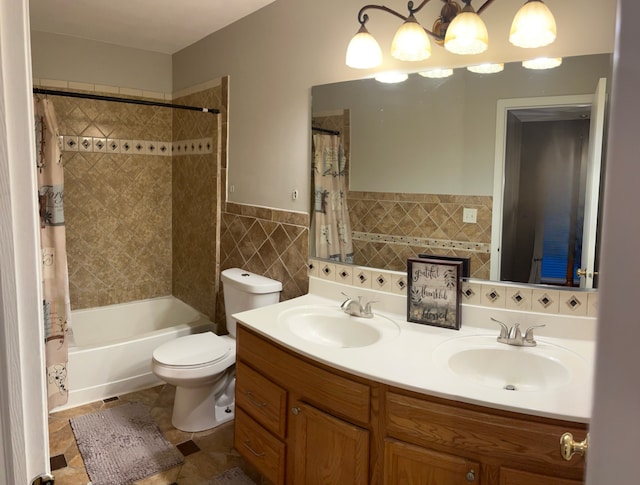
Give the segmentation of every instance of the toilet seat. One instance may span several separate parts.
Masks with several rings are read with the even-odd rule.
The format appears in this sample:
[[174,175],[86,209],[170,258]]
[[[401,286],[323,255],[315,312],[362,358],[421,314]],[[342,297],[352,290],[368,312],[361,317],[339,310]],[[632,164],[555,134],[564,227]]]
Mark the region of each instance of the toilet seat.
[[211,366],[227,358],[233,349],[231,343],[228,339],[224,339],[209,331],[203,333],[187,335],[165,343],[161,345],[153,351],[153,360],[162,367],[185,369]]

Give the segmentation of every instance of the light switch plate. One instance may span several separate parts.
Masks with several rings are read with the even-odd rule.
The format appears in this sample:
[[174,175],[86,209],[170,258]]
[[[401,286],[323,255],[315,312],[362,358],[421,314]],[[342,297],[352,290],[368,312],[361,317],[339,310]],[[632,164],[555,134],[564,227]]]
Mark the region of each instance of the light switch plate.
[[476,223],[477,221],[477,209],[473,208],[463,208],[463,223]]

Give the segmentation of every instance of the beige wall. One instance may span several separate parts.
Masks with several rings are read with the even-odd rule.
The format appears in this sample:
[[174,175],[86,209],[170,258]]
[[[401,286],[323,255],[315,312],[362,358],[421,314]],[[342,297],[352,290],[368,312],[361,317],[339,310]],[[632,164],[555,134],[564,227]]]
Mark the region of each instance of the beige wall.
[[[355,15],[366,2],[354,0],[278,0],[272,4],[183,50],[173,55],[173,85],[178,89],[224,75],[230,75],[230,95],[229,182],[236,189],[229,195],[230,201],[307,212],[309,204],[310,104],[310,87],[315,85],[362,77],[371,73],[347,68],[344,63],[346,46],[359,27]],[[567,0],[553,4],[555,17],[565,25],[579,23],[578,39],[560,39],[549,49],[552,54],[569,55],[612,51],[616,0],[590,2],[589,9],[585,9],[582,0]],[[496,4],[487,10],[485,18],[493,43],[506,36],[511,19],[520,2],[511,1],[508,8]],[[386,52],[397,23],[391,16],[373,11],[369,25]],[[434,47],[434,55],[425,65],[460,64],[470,60],[461,56],[447,57],[442,49]],[[385,54],[386,62],[382,69],[405,68],[417,69],[421,66],[389,61]],[[523,52],[515,48],[507,48],[501,60],[516,60]],[[296,187],[300,192],[299,200],[292,202],[290,194]],[[473,60],[491,59],[492,52],[487,53]],[[580,22],[575,22],[575,12],[580,12]],[[604,42],[606,50],[598,50]]]
[[61,80],[120,87],[163,93],[172,93],[172,60],[170,55],[118,46],[101,42],[42,32],[31,32],[32,69],[34,79]]

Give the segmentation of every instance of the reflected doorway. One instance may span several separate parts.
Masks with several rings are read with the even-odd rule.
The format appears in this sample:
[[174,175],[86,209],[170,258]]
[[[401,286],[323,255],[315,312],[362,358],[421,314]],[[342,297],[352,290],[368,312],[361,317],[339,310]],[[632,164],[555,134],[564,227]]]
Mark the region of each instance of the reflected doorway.
[[596,250],[604,110],[604,95],[605,81],[601,80],[594,96],[572,96],[498,101],[498,110],[492,241],[491,277],[495,280],[589,288],[597,286],[597,254]]

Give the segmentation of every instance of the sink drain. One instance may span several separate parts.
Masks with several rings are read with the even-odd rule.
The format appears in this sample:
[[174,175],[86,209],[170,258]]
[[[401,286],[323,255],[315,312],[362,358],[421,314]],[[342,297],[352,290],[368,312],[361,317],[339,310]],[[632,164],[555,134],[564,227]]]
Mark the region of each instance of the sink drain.
[[504,387],[505,390],[514,391],[518,390],[517,389],[515,385],[509,384]]

